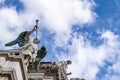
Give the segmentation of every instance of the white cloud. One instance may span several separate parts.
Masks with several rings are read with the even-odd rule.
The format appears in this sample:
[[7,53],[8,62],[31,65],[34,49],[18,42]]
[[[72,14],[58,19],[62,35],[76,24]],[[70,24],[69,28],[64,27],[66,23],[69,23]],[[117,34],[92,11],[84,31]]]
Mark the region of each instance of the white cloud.
[[[8,7],[4,7],[0,9],[0,26],[4,26],[2,28],[2,32],[0,32],[0,37],[2,37],[4,35],[1,33],[8,34],[9,34],[9,38],[8,36],[5,36],[2,38],[2,42],[4,40],[10,40],[14,37],[18,35],[21,31],[26,30],[30,30],[29,28],[34,26],[33,23],[35,19],[40,19],[40,25],[41,23],[42,27],[46,27],[48,30],[49,31],[55,33],[56,35],[54,39],[55,39],[55,42],[56,46],[61,45],[67,44],[66,43],[70,37],[72,26],[74,24],[80,24],[78,25],[88,24],[94,22],[95,18],[96,18],[96,14],[92,10],[95,5],[95,3],[91,0],[92,1],[86,0],[51,0],[52,1],[46,0],[31,0],[27,1],[25,0],[21,0],[24,5],[24,10],[22,10],[18,12],[16,11],[15,6],[13,8],[12,6],[7,8]],[[9,32],[8,28],[10,28],[15,29],[13,33]],[[16,33],[18,34],[13,34]]]
[[[66,53],[60,54],[62,55],[57,55],[57,57],[60,61],[61,59],[65,60],[69,60],[68,59],[72,60],[72,64],[69,66],[68,71],[70,71],[74,74],[71,75],[71,77],[82,77],[86,79],[87,80],[99,80],[97,76],[97,75],[101,69],[102,68],[106,65],[108,65],[104,62],[106,61],[110,62],[114,65],[112,66],[111,66],[110,70],[117,73],[118,75],[119,73],[119,68],[118,70],[119,65],[119,61],[117,60],[115,56],[120,56],[119,53],[120,55],[120,43],[117,36],[113,33],[111,31],[107,31],[101,34],[101,38],[104,38],[105,40],[103,44],[97,47],[93,47],[92,44],[91,46],[89,40],[85,42],[84,38],[83,36],[75,37],[72,38],[72,45],[66,45],[67,49],[68,47],[69,53],[70,54],[63,55]],[[108,74],[110,78],[110,75],[108,70],[106,74],[107,76]],[[110,79],[105,79],[105,78],[104,76],[103,80],[108,80]],[[115,80],[120,80],[118,79],[117,79]]]
[[1,2],[2,4],[6,1],[4,0],[0,0],[0,4]]
[[89,24],[93,22],[94,22],[95,18],[96,18],[96,14],[92,11],[93,7],[94,5],[95,7],[95,3],[91,0],[91,2],[88,0],[82,0],[84,1],[80,0],[50,0],[52,1],[46,0],[30,0],[29,2],[24,0],[21,1],[23,2],[25,6],[26,12],[31,14],[36,15],[39,17],[41,17],[42,24],[50,31],[56,33],[55,42],[55,43],[57,46],[61,44],[61,43],[65,43],[69,38],[71,36],[69,36],[71,32],[72,25],[77,24],[81,25],[85,24]]
[[111,32],[110,31],[106,31],[105,33],[101,35],[101,39],[102,38],[106,41],[108,42],[105,42],[109,45],[114,47],[115,46],[119,44],[114,42],[117,42],[116,39],[117,38],[119,37],[115,35]]
[[0,9],[0,27],[1,25],[0,35],[2,42],[3,42],[10,39],[11,38],[13,38],[14,32],[10,31],[12,32],[9,31],[10,27],[12,29],[13,27],[13,29],[18,27],[14,27],[20,24],[16,23],[18,22],[18,17],[17,12],[13,9],[15,8],[8,9],[10,8],[3,8],[5,9]]
[[[119,56],[120,58],[120,53],[116,54],[117,57],[114,57],[116,58],[112,60],[115,60],[113,64],[107,68],[107,74],[104,75],[102,79],[103,80],[119,80],[120,78],[120,70],[119,65],[120,67],[120,61]],[[110,58],[108,59],[113,59],[111,58]],[[119,52],[120,52],[120,51],[119,50]],[[114,53],[114,55],[115,55],[115,54]]]

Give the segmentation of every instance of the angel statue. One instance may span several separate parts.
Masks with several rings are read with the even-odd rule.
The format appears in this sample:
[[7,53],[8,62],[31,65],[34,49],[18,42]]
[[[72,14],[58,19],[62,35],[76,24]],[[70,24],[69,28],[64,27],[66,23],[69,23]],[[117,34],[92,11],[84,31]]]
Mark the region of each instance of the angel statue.
[[39,49],[38,50],[37,55],[35,60],[34,67],[37,73],[38,71],[39,73],[39,68],[41,60],[46,56],[47,52],[46,48],[47,47],[43,46]]
[[34,28],[30,31],[25,31],[20,33],[18,37],[14,40],[10,42],[5,44],[5,46],[12,46],[16,44],[20,45],[18,46],[20,47],[24,46],[28,41],[29,43],[30,37],[30,36],[35,30],[37,33],[38,20],[36,20],[36,24]]
[[21,52],[24,56],[25,61],[24,59],[26,65],[28,66],[28,63],[31,62],[35,62],[35,59],[37,55],[38,50],[37,45],[41,42],[37,39],[39,38],[34,38],[33,42],[30,41],[25,44],[21,49]]

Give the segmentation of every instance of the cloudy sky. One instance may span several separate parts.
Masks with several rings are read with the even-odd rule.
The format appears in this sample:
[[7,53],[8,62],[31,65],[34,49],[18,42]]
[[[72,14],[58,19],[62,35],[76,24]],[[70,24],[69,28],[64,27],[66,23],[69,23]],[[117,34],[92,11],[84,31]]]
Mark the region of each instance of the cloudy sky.
[[[34,27],[36,18],[37,19],[39,19],[39,27],[38,38],[39,38],[41,42],[38,47],[40,47],[44,44],[47,48],[47,56],[42,60],[45,61],[55,61],[68,60],[68,59],[72,61],[72,63],[68,68],[68,72],[72,72],[72,75],[69,76],[69,78],[73,77],[84,78],[87,80],[120,80],[120,67],[119,69],[120,63],[120,16],[120,1],[118,0],[0,0],[0,48],[1,50],[12,49],[19,49],[18,45],[17,45],[10,47],[5,47],[4,45],[5,43],[14,39],[18,36],[20,32],[27,30],[31,30]],[[31,39],[35,37],[35,32],[31,37]]]

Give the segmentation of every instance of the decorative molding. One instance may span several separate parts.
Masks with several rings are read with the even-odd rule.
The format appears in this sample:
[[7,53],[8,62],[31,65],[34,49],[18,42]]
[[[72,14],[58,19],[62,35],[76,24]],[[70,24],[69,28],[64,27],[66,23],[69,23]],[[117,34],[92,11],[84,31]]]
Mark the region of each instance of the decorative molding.
[[[5,57],[6,61],[17,62],[20,64],[21,73],[22,73],[23,80],[27,80],[27,76],[26,78],[27,74],[27,72],[25,70],[25,66],[23,56],[19,50],[7,50],[5,51],[0,51],[0,57]],[[10,71],[15,73],[13,75],[15,76],[16,74],[14,70]],[[0,74],[3,74],[1,71]],[[16,77],[11,77],[11,78],[15,78]],[[13,79],[11,80],[15,80],[17,79]]]

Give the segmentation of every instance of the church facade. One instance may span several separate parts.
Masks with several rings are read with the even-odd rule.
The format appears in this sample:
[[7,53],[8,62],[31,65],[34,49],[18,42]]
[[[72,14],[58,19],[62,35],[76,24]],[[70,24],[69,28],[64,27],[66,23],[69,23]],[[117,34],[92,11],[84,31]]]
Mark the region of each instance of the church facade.
[[69,72],[68,74],[65,69],[66,69],[67,63],[66,65],[66,61],[62,61],[58,63],[54,62],[41,62],[40,65],[40,71],[38,72],[36,72],[32,63],[29,63],[29,65],[27,68],[24,62],[24,56],[22,55],[20,50],[6,50],[4,51],[0,51],[0,80],[68,80],[67,74],[68,76]]

